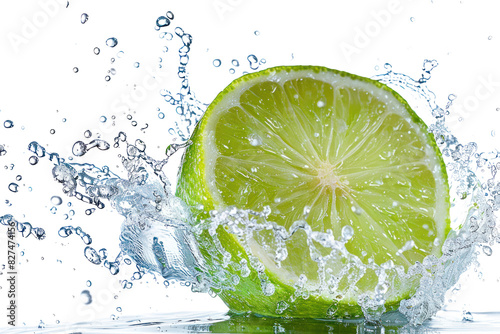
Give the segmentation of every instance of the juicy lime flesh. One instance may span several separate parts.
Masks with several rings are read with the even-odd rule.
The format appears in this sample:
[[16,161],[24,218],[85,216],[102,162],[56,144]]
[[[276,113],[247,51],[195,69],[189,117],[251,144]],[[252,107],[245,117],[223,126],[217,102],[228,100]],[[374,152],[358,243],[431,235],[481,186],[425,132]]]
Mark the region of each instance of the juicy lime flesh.
[[[347,247],[351,253],[362,258],[372,257],[379,264],[392,260],[396,264],[408,265],[422,259],[432,250],[437,228],[434,219],[436,198],[435,181],[425,154],[426,138],[418,138],[408,121],[401,115],[387,112],[386,105],[366,91],[335,88],[330,84],[310,78],[300,78],[283,83],[265,82],[253,85],[240,96],[240,105],[232,108],[221,115],[215,127],[215,143],[218,154],[214,167],[215,185],[224,204],[246,209],[261,210],[267,205],[271,208],[270,220],[289,228],[293,222],[304,218],[304,210],[309,211],[306,220],[315,231],[332,230],[334,235],[340,236],[342,227],[349,224],[355,232]],[[411,238],[415,243],[415,247],[399,256],[395,255]],[[409,233],[417,236],[412,239]]]
[[[228,87],[210,106],[192,138],[193,144],[186,152],[184,165],[181,171],[177,193],[192,205],[203,203],[206,210],[235,206],[242,209],[262,210],[266,205],[272,209],[268,219],[288,228],[297,220],[305,219],[314,231],[331,231],[337,240],[342,239],[342,229],[347,225],[352,228],[352,236],[346,244],[347,250],[365,263],[373,262],[380,264],[390,261],[405,268],[431,254],[438,255],[448,224],[448,202],[446,173],[438,152],[423,123],[397,94],[381,84],[340,72],[316,67],[283,67],[268,70],[239,79]],[[304,237],[299,236],[288,247],[288,256],[279,270],[273,263],[274,255],[257,247],[253,250],[266,267],[270,279],[279,287],[275,295],[256,303],[251,297],[260,293],[250,279],[242,279],[235,292],[220,294],[232,309],[244,312],[246,307],[259,314],[276,315],[272,310],[274,304],[285,296],[299,274],[305,274],[313,282],[317,277],[317,263],[309,259],[309,250]],[[372,291],[377,283],[377,275],[369,270],[355,285],[359,292]],[[235,239],[221,234],[221,244],[235,249],[226,249],[236,258],[242,258],[244,251]],[[402,284],[403,290],[393,292],[387,302],[393,305],[409,294],[409,287]],[[347,309],[355,304],[355,292],[347,302]],[[350,283],[344,278],[338,287],[347,289]],[[296,312],[303,317],[308,311],[306,307]],[[266,236],[256,239],[257,246]],[[328,307],[332,300],[323,303]]]

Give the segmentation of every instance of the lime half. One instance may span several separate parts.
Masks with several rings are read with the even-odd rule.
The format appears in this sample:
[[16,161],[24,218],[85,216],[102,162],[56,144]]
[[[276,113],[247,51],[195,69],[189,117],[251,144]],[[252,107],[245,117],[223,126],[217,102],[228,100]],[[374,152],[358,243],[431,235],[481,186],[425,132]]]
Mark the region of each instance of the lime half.
[[[288,229],[296,222],[305,222],[311,231],[331,236],[345,247],[347,254],[312,241],[304,231],[287,241],[285,258],[278,261],[270,237],[256,234],[245,240],[219,227],[216,234],[203,233],[198,237],[202,252],[208,264],[220,263],[212,248],[215,242],[230,256],[233,264],[224,266],[226,271],[240,278],[234,289],[223,289],[218,294],[234,312],[251,312],[262,315],[328,318],[351,318],[361,315],[361,300],[380,298],[386,311],[396,309],[401,299],[409,297],[419,284],[419,277],[405,274],[408,268],[429,255],[439,256],[449,225],[449,192],[445,166],[433,137],[424,124],[402,97],[382,83],[343,72],[315,66],[282,66],[246,75],[233,81],[210,105],[191,138],[193,144],[186,150],[178,181],[177,194],[191,206],[198,221],[209,218],[208,211],[234,207],[245,210],[263,211],[268,206],[271,212],[266,220]],[[241,260],[245,263],[259,263],[250,267],[250,275],[241,275]],[[263,286],[273,286],[270,292]]]

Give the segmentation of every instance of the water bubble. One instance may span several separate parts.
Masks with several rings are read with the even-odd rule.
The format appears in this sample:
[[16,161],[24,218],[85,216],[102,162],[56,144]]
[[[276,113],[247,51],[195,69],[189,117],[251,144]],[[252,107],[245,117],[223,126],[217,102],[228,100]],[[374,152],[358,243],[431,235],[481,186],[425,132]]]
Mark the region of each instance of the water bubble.
[[165,27],[170,25],[170,20],[166,17],[164,16],[160,16],[156,21],[156,25],[161,28],[161,27]]
[[55,129],[50,129],[49,133],[51,134],[55,134]]
[[107,121],[107,117],[105,116],[101,116],[99,119],[99,120],[101,123],[105,123]]
[[92,283],[90,280],[87,280],[86,283],[87,287],[91,287]]
[[235,69],[234,68],[230,68],[229,71],[230,74],[234,74],[235,73]]
[[135,68],[139,68],[140,67],[140,63],[138,62],[134,62],[134,66]]
[[84,13],[82,14],[81,15],[81,23],[84,24],[87,22],[89,17],[88,14]]
[[7,128],[12,128],[14,125],[13,121],[9,120],[5,120],[7,121],[4,121],[4,127]]
[[110,61],[112,63],[116,62],[115,61],[115,58],[111,58]]
[[492,36],[490,36],[492,35],[488,36],[488,40],[492,40]]
[[99,55],[100,53],[100,48],[99,47],[95,47],[93,50],[93,51],[95,55]]
[[111,68],[108,72],[109,73],[112,75],[115,75],[116,73],[116,69],[115,68]]
[[117,39],[114,37],[110,37],[112,38],[108,38],[105,43],[109,47],[114,48],[118,43]]
[[413,22],[415,22],[415,18],[414,17],[410,17],[410,21]]
[[163,119],[165,118],[165,114],[163,112],[159,112],[161,113],[158,113],[158,118]]
[[255,32],[254,30],[254,35],[257,36],[261,35],[260,34],[260,33],[257,29]]
[[16,177],[16,181],[21,181],[22,180],[22,176],[21,175],[17,175]]
[[111,77],[108,75],[106,76],[105,77],[105,81],[110,81]]
[[79,71],[78,67],[74,67],[73,70],[74,73],[78,73]]
[[81,293],[81,299],[84,304],[87,305],[92,303],[92,297],[89,290],[83,290]]
[[50,200],[52,204],[57,206],[62,204],[62,200],[61,197],[57,196],[52,196]]
[[492,130],[491,132],[491,136],[494,137],[496,136],[496,134],[495,130]]
[[35,165],[37,164],[39,160],[38,157],[34,156],[31,156],[28,160],[31,165]]
[[175,19],[174,18],[174,14],[170,11],[167,11],[166,13],[166,17],[171,20]]
[[221,60],[219,59],[215,59],[213,60],[213,64],[215,67],[219,67],[221,64]]
[[90,130],[86,130],[84,133],[84,137],[86,138],[90,138],[92,136],[92,132]]
[[120,307],[118,307],[116,308],[117,312],[122,312],[122,308]]
[[231,62],[233,66],[238,67],[239,65],[239,61],[237,59],[233,59]]
[[18,192],[18,186],[19,188],[18,184],[14,183],[10,183],[8,186],[8,188],[10,191],[15,193]]
[[4,149],[6,148],[2,145],[0,145],[0,156],[2,156],[6,154],[8,152]]

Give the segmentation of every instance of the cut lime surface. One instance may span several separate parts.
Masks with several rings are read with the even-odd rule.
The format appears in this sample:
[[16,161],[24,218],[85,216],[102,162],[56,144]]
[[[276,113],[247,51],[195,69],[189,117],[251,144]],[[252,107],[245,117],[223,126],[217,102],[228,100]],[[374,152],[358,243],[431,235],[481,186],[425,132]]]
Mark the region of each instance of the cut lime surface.
[[[232,82],[210,105],[191,138],[193,143],[186,151],[178,179],[177,195],[193,207],[197,221],[210,217],[208,211],[232,207],[261,211],[268,206],[271,210],[267,220],[288,229],[297,221],[305,221],[312,231],[331,235],[343,244],[349,255],[339,255],[331,249],[312,244],[305,233],[298,233],[287,245],[287,256],[277,263],[275,249],[269,246],[269,237],[255,235],[243,245],[242,239],[220,228],[215,237],[236,264],[251,257],[264,267],[264,275],[250,266],[250,276],[243,275],[233,266],[226,266],[229,272],[241,276],[233,291],[223,289],[219,294],[233,311],[275,316],[281,315],[324,318],[349,318],[361,315],[360,299],[383,295],[386,311],[397,309],[400,299],[409,297],[417,287],[419,276],[403,278],[403,273],[412,265],[430,255],[438,256],[449,227],[449,200],[446,170],[439,151],[425,124],[396,92],[376,81],[323,67],[303,66],[283,66],[246,75]],[[214,236],[204,232],[199,237],[202,252],[209,264],[216,262],[214,252],[209,249]],[[262,276],[273,286],[273,291],[265,291]],[[299,288],[305,277],[308,288]],[[383,274],[377,268],[388,269]]]

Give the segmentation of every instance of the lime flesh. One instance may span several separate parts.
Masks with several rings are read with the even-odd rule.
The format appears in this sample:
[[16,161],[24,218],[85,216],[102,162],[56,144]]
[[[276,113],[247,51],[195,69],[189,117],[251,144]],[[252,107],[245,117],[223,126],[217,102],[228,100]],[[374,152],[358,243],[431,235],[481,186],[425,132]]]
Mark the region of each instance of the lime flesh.
[[[288,256],[277,265],[274,253],[265,246],[266,237],[254,237],[245,248],[238,238],[222,229],[218,229],[217,238],[236,264],[248,257],[248,249],[264,265],[266,278],[275,286],[273,294],[263,292],[262,278],[252,268],[249,276],[241,278],[234,291],[224,290],[218,294],[233,311],[273,316],[327,317],[348,318],[360,315],[359,297],[374,291],[380,281],[373,264],[404,270],[429,255],[439,256],[449,225],[449,201],[446,171],[439,150],[425,125],[398,94],[379,82],[322,67],[292,66],[272,68],[241,77],[229,85],[210,105],[191,138],[193,143],[186,151],[179,175],[177,194],[194,208],[202,206],[203,210],[194,210],[197,221],[207,218],[210,210],[231,207],[260,211],[269,206],[271,212],[267,220],[289,229],[296,221],[305,220],[313,231],[327,233],[344,242],[346,249],[364,270],[356,280],[351,280],[357,267],[347,260],[327,263],[326,270],[331,277],[339,277],[335,288],[323,289],[317,261],[312,261],[306,236],[297,235],[288,246]],[[418,285],[418,277],[403,281],[395,275],[386,280],[385,307],[387,311],[396,309],[401,299],[410,297]],[[208,264],[214,262],[214,254],[208,250],[213,237],[205,233],[199,236],[201,250]],[[297,297],[297,282],[301,276],[307,277],[312,293]],[[327,255],[330,250],[326,248],[321,255]],[[240,274],[229,266],[229,272]]]

